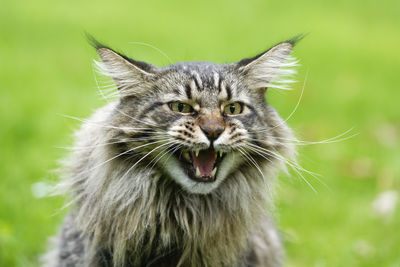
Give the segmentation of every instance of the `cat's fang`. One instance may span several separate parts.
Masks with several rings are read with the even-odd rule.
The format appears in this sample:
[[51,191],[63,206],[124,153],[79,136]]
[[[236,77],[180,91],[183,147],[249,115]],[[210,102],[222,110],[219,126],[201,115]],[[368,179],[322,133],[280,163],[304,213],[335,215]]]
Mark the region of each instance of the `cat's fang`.
[[219,151],[219,156],[222,157],[223,156],[223,152],[221,151]]
[[185,159],[189,162],[191,162],[191,160],[190,156],[188,152],[185,152],[182,154]]
[[200,150],[198,149],[196,149],[195,152],[196,157],[198,157]]
[[199,167],[196,167],[196,174],[194,174],[198,177],[202,176],[201,175]]
[[217,171],[217,167],[215,167],[212,171],[212,177],[215,177],[215,175]]

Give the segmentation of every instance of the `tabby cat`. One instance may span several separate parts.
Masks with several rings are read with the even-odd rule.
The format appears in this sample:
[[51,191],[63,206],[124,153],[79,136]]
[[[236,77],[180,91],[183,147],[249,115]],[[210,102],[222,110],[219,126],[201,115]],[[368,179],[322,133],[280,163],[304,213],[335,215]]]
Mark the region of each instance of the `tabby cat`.
[[112,78],[119,92],[118,99],[95,112],[76,134],[76,141],[72,154],[65,161],[62,181],[59,186],[65,189],[71,199],[72,206],[57,237],[53,238],[51,249],[43,258],[43,266],[187,266],[191,267],[250,266],[281,266],[283,259],[281,241],[270,214],[272,206],[271,195],[274,178],[278,170],[285,170],[285,162],[295,159],[295,150],[292,143],[285,141],[293,138],[291,131],[275,110],[265,102],[266,89],[272,87],[283,88],[297,63],[291,55],[292,49],[300,36],[280,43],[255,57],[228,64],[217,64],[206,62],[185,62],[159,67],[127,57],[92,39],[101,61],[95,62],[100,72]]

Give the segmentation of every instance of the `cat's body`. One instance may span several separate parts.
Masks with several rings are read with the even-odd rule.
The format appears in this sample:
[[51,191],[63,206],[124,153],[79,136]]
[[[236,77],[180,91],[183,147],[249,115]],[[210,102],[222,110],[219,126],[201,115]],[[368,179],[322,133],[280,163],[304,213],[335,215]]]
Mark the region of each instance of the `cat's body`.
[[68,190],[74,204],[64,223],[60,233],[53,241],[52,249],[44,258],[44,266],[263,266],[281,266],[283,255],[280,239],[269,214],[272,204],[270,199],[272,182],[276,171],[284,168],[285,158],[294,159],[294,147],[287,140],[292,138],[291,131],[273,108],[264,103],[265,90],[277,74],[288,74],[294,63],[286,63],[295,41],[288,41],[279,44],[261,55],[232,64],[220,65],[202,62],[180,63],[161,68],[130,59],[96,43],[96,47],[104,64],[99,65],[102,71],[113,78],[120,92],[120,99],[97,111],[83,126],[76,136],[77,140],[74,151],[65,164],[62,186]]

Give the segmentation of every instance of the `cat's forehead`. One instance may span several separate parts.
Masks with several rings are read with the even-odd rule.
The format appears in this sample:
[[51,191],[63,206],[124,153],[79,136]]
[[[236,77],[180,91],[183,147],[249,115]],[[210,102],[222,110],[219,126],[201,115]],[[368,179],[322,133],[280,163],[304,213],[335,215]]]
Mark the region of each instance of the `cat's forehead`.
[[183,78],[192,78],[201,79],[205,83],[210,83],[211,87],[215,83],[216,79],[223,77],[228,73],[227,69],[227,65],[208,62],[196,61],[198,62],[181,62],[173,64],[168,67],[169,70],[175,72]]
[[168,80],[171,85],[178,85],[180,93],[191,100],[195,100],[205,106],[214,106],[218,104],[219,99],[224,98],[230,98],[232,94],[231,88],[233,84],[232,79],[232,75],[228,64],[219,64],[208,62],[203,62],[182,62],[176,63],[165,68],[168,74],[165,78]]
[[224,69],[224,65],[203,61],[189,61],[185,62],[180,62],[170,65],[169,68],[178,71],[186,72],[187,71],[196,71],[201,73],[205,75],[210,74],[216,71],[221,71]]

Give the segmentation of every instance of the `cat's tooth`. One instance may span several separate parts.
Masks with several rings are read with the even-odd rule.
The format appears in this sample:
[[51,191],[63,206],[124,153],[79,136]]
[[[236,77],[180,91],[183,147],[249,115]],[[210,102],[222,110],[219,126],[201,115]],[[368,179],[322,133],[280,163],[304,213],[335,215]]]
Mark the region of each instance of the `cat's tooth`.
[[200,177],[201,173],[200,172],[199,167],[196,167],[196,176],[199,177]]
[[199,153],[200,150],[198,149],[196,149],[195,152],[196,157],[198,157]]
[[222,157],[223,155],[223,151],[219,151],[219,156]]
[[214,154],[215,160],[218,156],[218,153],[216,151]]
[[217,167],[215,167],[212,171],[212,176],[214,177],[217,171]]
[[188,152],[184,152],[183,155],[186,160],[190,161],[190,157]]

